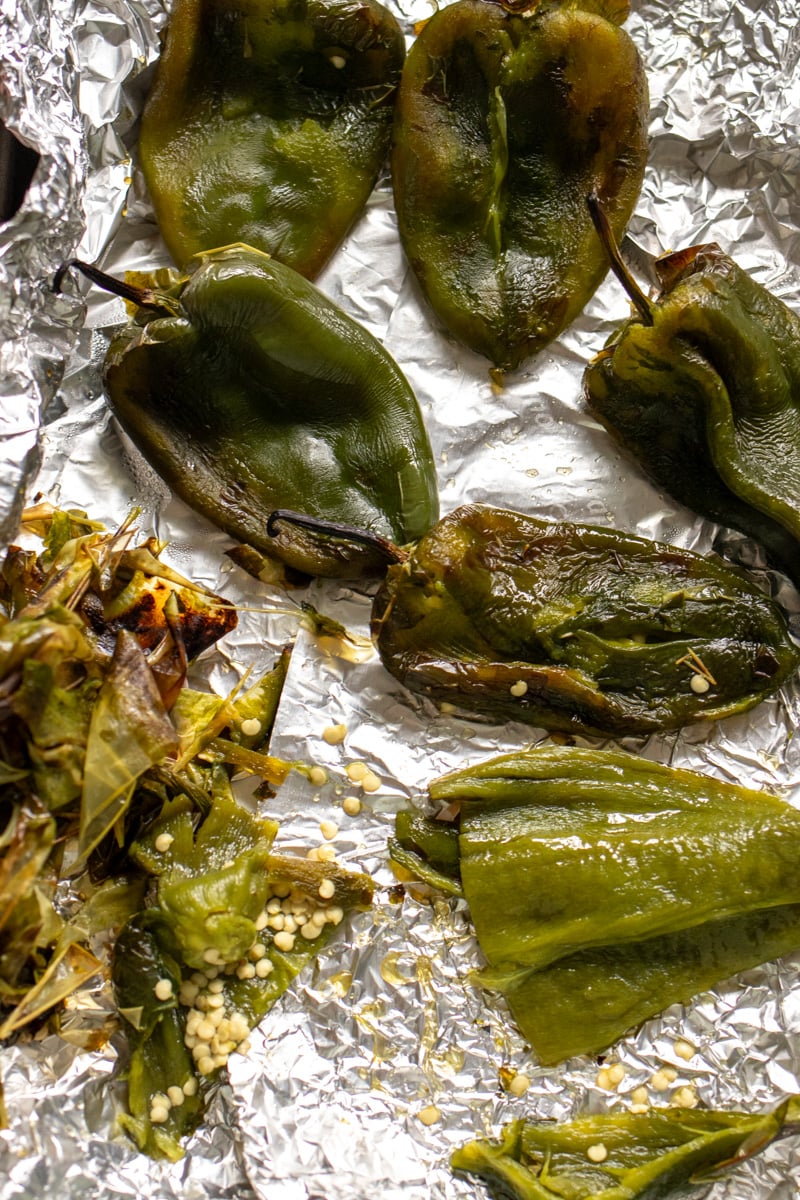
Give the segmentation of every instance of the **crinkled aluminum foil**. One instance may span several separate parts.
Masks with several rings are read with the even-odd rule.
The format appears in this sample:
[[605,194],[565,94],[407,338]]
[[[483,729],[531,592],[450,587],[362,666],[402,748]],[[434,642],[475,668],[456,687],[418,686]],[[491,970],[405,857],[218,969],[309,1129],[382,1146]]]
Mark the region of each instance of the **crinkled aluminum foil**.
[[[800,1089],[800,955],[748,972],[683,1008],[677,1005],[620,1043],[613,1053],[626,1075],[613,1093],[596,1085],[597,1064],[578,1058],[555,1070],[538,1068],[498,1001],[471,988],[467,975],[480,959],[464,904],[393,900],[385,846],[396,808],[442,772],[537,739],[536,731],[438,715],[389,678],[374,656],[355,663],[331,657],[300,630],[273,742],[275,754],[325,764],[330,781],[319,790],[293,775],[274,802],[287,846],[319,842],[322,819],[337,822],[339,859],[373,872],[381,888],[373,912],[358,915],[266,1018],[247,1057],[235,1056],[202,1126],[178,1165],[153,1164],[113,1131],[124,1042],[118,1033],[99,1051],[82,1050],[78,1030],[108,1017],[109,998],[100,983],[76,1000],[71,1041],[52,1035],[3,1050],[2,1073],[12,1128],[0,1133],[0,1200],[13,1197],[285,1200],[452,1197],[482,1194],[480,1186],[449,1174],[449,1150],[517,1115],[561,1117],[630,1104],[630,1093],[666,1064],[678,1074],[659,1102],[690,1083],[704,1106],[766,1108]],[[222,690],[251,662],[260,670],[296,631],[298,597],[258,586],[222,555],[230,543],[173,498],[120,436],[102,401],[98,372],[111,326],[125,317],[118,299],[52,295],[48,284],[59,263],[77,254],[115,271],[169,264],[135,161],[136,119],[149,83],[166,14],[158,2],[2,1],[0,19],[4,51],[0,117],[43,158],[21,212],[0,231],[0,514],[10,537],[24,499],[38,492],[113,524],[137,504],[142,527],[170,540],[169,560],[244,606],[239,630],[207,664],[207,679]],[[628,309],[612,278],[566,335],[495,392],[484,361],[449,341],[422,307],[399,246],[387,179],[319,283],[384,343],[403,367],[423,406],[437,460],[443,511],[470,500],[613,526],[699,549],[726,548],[760,571],[761,553],[748,541],[703,521],[654,490],[585,413],[580,397],[581,369]],[[796,307],[800,301],[798,21],[793,0],[634,2],[627,27],[645,57],[652,98],[651,161],[626,248],[645,272],[650,254],[704,240],[718,240],[765,284]],[[795,796],[800,779],[800,688],[796,682],[749,714],[624,745],[649,757]],[[800,1192],[800,1143],[789,1136],[711,1190],[715,1200],[788,1200]],[[370,597],[363,591],[316,583],[303,597],[365,635]],[[354,759],[367,761],[383,780],[357,817],[345,817],[340,801],[355,790],[343,770]],[[800,602],[786,582],[762,572],[799,627]],[[528,1075],[530,1090],[515,1100],[500,1086],[500,1068]],[[431,13],[425,0],[394,6],[408,30]],[[345,746],[327,746],[321,730],[338,721],[347,725]],[[675,1054],[678,1037],[697,1047],[689,1063]]]

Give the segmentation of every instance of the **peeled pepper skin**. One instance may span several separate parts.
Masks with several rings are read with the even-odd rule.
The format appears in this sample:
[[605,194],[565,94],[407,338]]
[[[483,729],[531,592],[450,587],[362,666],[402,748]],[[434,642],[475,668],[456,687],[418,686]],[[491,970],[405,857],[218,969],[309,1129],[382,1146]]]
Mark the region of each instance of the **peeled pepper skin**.
[[311,575],[352,576],[384,567],[374,553],[345,541],[315,545],[290,529],[274,539],[266,535],[267,518],[274,509],[289,508],[369,529],[401,543],[422,535],[438,516],[435,469],[425,427],[415,398],[401,371],[380,344],[302,276],[251,247],[230,245],[196,257],[191,274],[161,296],[161,309],[145,309],[110,345],[105,368],[106,395],[119,422],[154,469],[187,504],[236,539]]
[[514,368],[553,339],[579,314],[605,275],[609,264],[588,215],[585,197],[596,191],[618,237],[622,235],[640,191],[647,152],[648,91],[643,67],[634,44],[618,24],[627,16],[627,3],[534,2],[507,8],[493,0],[460,0],[440,10],[427,22],[409,51],[397,100],[392,165],[395,200],[402,243],[423,292],[445,327],[460,341],[503,368]]
[[[783,1102],[772,1113],[750,1114],[734,1111],[687,1111],[676,1107],[653,1109],[645,1113],[616,1112],[581,1115],[569,1122],[515,1120],[503,1128],[499,1142],[478,1139],[458,1148],[450,1158],[453,1169],[484,1177],[494,1194],[513,1200],[649,1200],[700,1200],[719,1173],[761,1151],[779,1134],[785,1123],[797,1121],[797,1097]],[[608,1156],[600,1163],[593,1163],[586,1152],[601,1145]]]
[[760,541],[776,564],[800,584],[800,317],[758,284],[715,244],[696,247],[656,260],[663,292],[651,306],[652,326],[636,315],[626,322],[586,370],[583,389],[591,411],[659,487],[702,515],[739,530]]
[[193,254],[233,242],[245,242],[271,254],[310,279],[318,274],[364,208],[389,149],[394,97],[405,54],[404,37],[394,17],[375,0],[175,0],[165,46],[143,114],[139,145],[140,160],[164,239],[176,263],[183,268]]
[[[475,982],[504,994],[516,1022],[543,1064],[555,1064],[575,1055],[600,1053],[645,1019],[741,971],[800,947],[800,812],[781,798],[618,752],[544,745],[482,762],[434,781],[428,788],[432,804],[458,814],[458,877],[487,966],[474,975]],[[453,868],[443,870],[438,838],[429,856],[424,825],[397,822],[403,857],[392,855],[413,873],[415,856],[428,882],[437,883],[430,862],[451,881]]]
[[[612,530],[564,523],[552,524],[522,514],[481,506],[464,506],[441,520],[417,545],[407,562],[391,567],[373,605],[372,630],[383,664],[404,685],[440,704],[446,702],[498,719],[522,721],[549,729],[603,735],[627,735],[674,727],[699,719],[715,719],[748,709],[776,688],[798,666],[799,656],[779,608],[742,573],[719,560]],[[699,663],[714,680],[704,694],[693,690]]]

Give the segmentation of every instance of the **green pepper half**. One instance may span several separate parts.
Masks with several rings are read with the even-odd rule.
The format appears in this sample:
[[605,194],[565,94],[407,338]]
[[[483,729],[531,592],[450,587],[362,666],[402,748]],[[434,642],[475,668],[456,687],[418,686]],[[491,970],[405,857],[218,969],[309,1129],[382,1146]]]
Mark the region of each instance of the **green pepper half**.
[[189,0],[177,0],[172,9],[166,44],[142,118],[139,155],[164,239],[178,266],[184,267],[193,254],[233,242],[245,242],[267,252],[311,279],[321,270],[363,208],[389,149],[394,97],[406,49],[398,21],[376,0]]
[[503,1128],[500,1142],[476,1140],[456,1150],[450,1159],[453,1169],[482,1176],[496,1193],[512,1200],[647,1200],[688,1200],[706,1195],[709,1186],[727,1170],[760,1152],[780,1133],[785,1123],[798,1121],[798,1101],[793,1097],[768,1114],[751,1114],[733,1111],[688,1111],[677,1108],[653,1109],[645,1113],[585,1114],[568,1123],[516,1121]]
[[592,228],[585,201],[589,192],[598,192],[618,236],[623,232],[639,194],[646,160],[648,97],[644,71],[635,46],[619,25],[627,14],[627,3],[616,1],[497,3],[492,0],[460,0],[439,10],[422,29],[406,60],[397,102],[392,170],[400,233],[408,258],[424,293],[440,320],[458,339],[502,368],[513,368],[550,342],[579,314],[607,272],[609,262]]
[[384,558],[345,537],[314,546],[299,532],[269,538],[266,523],[273,509],[288,507],[354,524],[403,543],[423,534],[439,515],[435,470],[428,438],[414,394],[394,361],[376,340],[303,277],[254,248],[234,244],[195,257],[190,274],[163,291],[117,284],[85,264],[73,264],[102,285],[125,295],[137,305],[136,318],[112,341],[105,363],[105,389],[116,417],[143,455],[180,498],[234,538],[311,575],[351,576],[383,566]]
[[392,858],[431,884],[440,873],[449,892],[459,881],[487,964],[475,981],[504,994],[520,1029],[543,1063],[556,1063],[574,1055],[601,1052],[641,1021],[741,971],[800,947],[800,812],[783,799],[614,751],[542,746],[495,758],[437,780],[428,787],[432,802],[457,813],[458,865],[442,847],[442,833],[429,840],[423,823],[399,822]]
[[714,243],[663,256],[655,264],[662,291],[654,303],[644,299],[623,271],[619,272],[638,309],[587,368],[583,385],[590,410],[659,487],[702,515],[742,531],[760,541],[778,566],[800,585],[800,317],[758,284]]
[[566,523],[552,524],[513,512],[468,505],[450,514],[421,539],[408,559],[391,567],[373,605],[372,629],[384,666],[406,686],[431,698],[501,719],[515,719],[555,730],[621,735],[675,727],[700,718],[715,719],[749,709],[797,669],[798,653],[779,608],[741,572],[718,560],[616,531]]

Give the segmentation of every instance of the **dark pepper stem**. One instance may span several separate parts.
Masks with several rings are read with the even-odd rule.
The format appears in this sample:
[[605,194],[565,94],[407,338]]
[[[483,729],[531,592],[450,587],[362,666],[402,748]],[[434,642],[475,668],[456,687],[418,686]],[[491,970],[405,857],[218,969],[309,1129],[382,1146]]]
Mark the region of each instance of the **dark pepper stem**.
[[633,278],[623,260],[608,218],[600,203],[597,193],[593,191],[587,198],[587,204],[592,221],[608,256],[611,268],[639,314],[644,324],[650,326],[654,324],[652,305]]
[[278,524],[282,522],[317,533],[350,541],[376,550],[391,563],[400,563],[406,561],[409,556],[407,552],[382,536],[356,527],[306,515],[291,510],[280,509],[271,511],[267,520],[266,533],[273,538],[279,535]]
[[140,307],[152,309],[162,312],[166,309],[163,300],[158,293],[150,289],[136,287],[107,274],[92,265],[79,260],[69,260],[58,269],[54,278],[53,291],[60,294],[65,275],[72,269],[76,269],[104,290],[130,301]]

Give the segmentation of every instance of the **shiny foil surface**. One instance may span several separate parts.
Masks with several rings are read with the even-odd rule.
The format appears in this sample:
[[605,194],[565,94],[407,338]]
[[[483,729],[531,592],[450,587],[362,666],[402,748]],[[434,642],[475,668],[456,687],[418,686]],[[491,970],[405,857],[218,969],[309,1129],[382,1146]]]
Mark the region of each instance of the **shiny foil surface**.
[[[545,737],[529,727],[465,721],[410,697],[368,650],[344,660],[300,627],[298,605],[304,599],[366,638],[370,600],[367,590],[322,583],[294,593],[258,584],[223,555],[231,542],[169,494],[121,435],[103,402],[99,371],[111,329],[125,317],[123,303],[73,280],[59,297],[50,288],[57,267],[72,256],[96,262],[112,273],[170,265],[136,162],[137,121],[167,16],[159,1],[0,0],[0,117],[42,160],[20,212],[0,230],[0,518],[5,541],[14,536],[21,506],[38,494],[114,525],[139,505],[139,528],[170,540],[165,559],[243,606],[238,630],[200,665],[211,686],[226,692],[251,664],[263,672],[287,640],[297,641],[271,747],[276,756],[324,765],[329,781],[316,789],[295,772],[269,807],[283,822],[278,844],[303,849],[321,842],[320,821],[334,821],[339,861],[372,872],[378,885],[374,910],[356,915],[254,1032],[248,1056],[234,1056],[201,1127],[176,1165],[149,1161],[115,1130],[126,1050],[101,978],[70,1001],[62,1035],[24,1038],[0,1051],[9,1128],[0,1132],[0,1197],[285,1200],[424,1200],[486,1195],[480,1184],[450,1174],[450,1150],[516,1116],[554,1117],[624,1108],[643,1084],[657,1105],[691,1084],[701,1105],[761,1110],[800,1090],[800,954],[746,973],[646,1024],[609,1053],[625,1072],[616,1089],[600,1087],[597,1062],[581,1058],[548,1070],[538,1067],[498,1000],[468,983],[481,958],[464,904],[419,895],[398,901],[385,850],[396,809],[441,773]],[[421,302],[399,244],[389,182],[385,175],[347,241],[319,280],[321,288],[386,344],[418,394],[437,459],[442,511],[478,500],[540,515],[608,525],[700,550],[720,549],[752,567],[800,624],[800,600],[786,581],[765,570],[758,547],[695,516],[652,488],[586,412],[581,397],[582,368],[628,312],[627,300],[610,277],[564,337],[495,389],[485,361],[449,340]],[[650,255],[712,239],[794,308],[800,307],[800,70],[800,32],[794,0],[634,2],[626,27],[644,56],[651,93],[651,158],[624,251],[645,276]],[[800,687],[796,680],[748,714],[622,745],[649,757],[779,793],[800,804]],[[800,1192],[800,1136],[789,1134],[710,1190],[713,1200],[789,1200]],[[362,795],[344,773],[354,760],[365,761],[382,780],[378,792]],[[426,0],[392,6],[409,34],[432,11]],[[87,1032],[110,1024],[112,1034],[99,1051],[87,1049]],[[343,745],[328,746],[321,731],[341,721],[348,730]],[[664,1065],[677,1073],[663,1093],[650,1082]],[[363,801],[358,816],[346,816],[341,800],[354,793]],[[531,1081],[521,1097],[503,1087],[517,1074]],[[689,1062],[675,1052],[681,1038],[696,1048]]]

